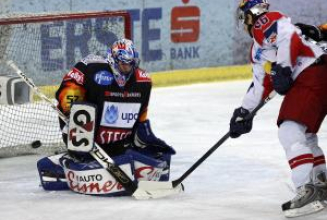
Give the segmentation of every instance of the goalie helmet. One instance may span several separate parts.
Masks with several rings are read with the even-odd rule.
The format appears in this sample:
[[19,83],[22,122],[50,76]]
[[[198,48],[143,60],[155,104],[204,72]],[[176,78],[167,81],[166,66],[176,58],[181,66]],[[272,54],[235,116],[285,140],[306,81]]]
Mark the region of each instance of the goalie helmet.
[[245,27],[251,36],[251,30],[253,25],[258,18],[260,16],[265,13],[269,11],[269,4],[267,0],[242,0],[239,5],[237,9],[237,18]]
[[116,70],[116,74],[121,74],[122,72],[119,68],[119,63],[125,64],[129,64],[134,69],[138,66],[140,61],[138,56],[138,52],[136,51],[133,43],[131,40],[123,38],[118,40],[114,42],[110,48],[108,50],[107,58],[110,65]]

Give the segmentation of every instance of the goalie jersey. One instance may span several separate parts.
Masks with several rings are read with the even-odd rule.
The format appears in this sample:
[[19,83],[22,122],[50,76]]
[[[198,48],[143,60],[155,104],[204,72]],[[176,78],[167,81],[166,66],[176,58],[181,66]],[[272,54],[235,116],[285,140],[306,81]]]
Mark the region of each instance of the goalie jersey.
[[[87,102],[97,106],[97,118],[95,128],[95,140],[101,147],[107,151],[115,142],[123,143],[131,136],[133,129],[139,122],[144,122],[147,118],[147,110],[152,84],[149,76],[143,69],[136,68],[126,83],[124,87],[119,86],[111,69],[106,60],[98,56],[91,55],[76,64],[72,70],[65,75],[60,86],[56,94],[56,98],[58,101],[58,108],[65,114],[69,116],[70,109],[72,102],[79,101]],[[64,123],[61,121],[61,127],[64,128]],[[65,135],[63,135],[64,139],[65,142]]]
[[292,77],[294,81],[301,73],[305,69],[317,61],[318,58],[323,54],[323,50],[318,46],[311,42],[301,37],[301,31],[291,23],[291,19],[278,12],[267,12],[257,20],[252,29],[252,34],[254,41],[252,47],[250,56],[252,65],[253,77],[253,81],[248,91],[243,100],[242,107],[251,111],[258,105],[261,100],[266,98],[273,89],[269,74],[271,68],[271,64],[275,63],[279,64],[283,67],[290,67],[292,71]]

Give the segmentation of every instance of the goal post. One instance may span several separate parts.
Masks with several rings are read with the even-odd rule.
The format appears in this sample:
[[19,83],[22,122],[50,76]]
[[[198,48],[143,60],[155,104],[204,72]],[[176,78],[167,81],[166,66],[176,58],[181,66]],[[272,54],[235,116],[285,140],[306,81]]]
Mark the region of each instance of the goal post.
[[99,55],[105,57],[109,45],[119,38],[125,37],[131,39],[131,17],[127,11],[106,11],[104,12],[65,13],[22,15],[12,15],[0,18],[0,158],[38,152],[45,153],[51,153],[64,148],[61,136],[57,114],[49,105],[38,98],[31,91],[5,62],[12,60],[49,98],[54,98],[54,94],[65,74],[72,68],[75,63],[90,54]]

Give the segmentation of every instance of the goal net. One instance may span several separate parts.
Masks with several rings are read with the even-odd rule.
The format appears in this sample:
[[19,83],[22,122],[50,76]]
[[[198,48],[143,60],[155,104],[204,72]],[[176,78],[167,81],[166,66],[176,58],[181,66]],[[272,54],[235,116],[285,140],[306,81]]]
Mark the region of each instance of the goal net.
[[0,17],[0,157],[6,157],[34,153],[52,153],[64,149],[57,114],[47,103],[39,99],[15,73],[11,67],[6,64],[7,61],[12,61],[39,87],[42,92],[55,101],[54,95],[63,77],[73,66],[78,61],[90,54],[105,56],[108,46],[120,37],[131,38],[131,22],[129,13],[122,11],[114,12],[70,13],[33,15],[25,15]]

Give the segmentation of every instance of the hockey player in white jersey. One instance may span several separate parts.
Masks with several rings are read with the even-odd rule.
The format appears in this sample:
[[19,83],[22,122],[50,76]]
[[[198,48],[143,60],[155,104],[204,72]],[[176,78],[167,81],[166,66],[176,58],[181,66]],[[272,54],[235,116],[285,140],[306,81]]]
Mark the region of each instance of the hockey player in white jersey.
[[324,209],[327,198],[326,164],[324,153],[318,145],[317,133],[323,120],[327,113],[327,57],[320,47],[302,37],[301,30],[291,23],[290,18],[279,12],[269,11],[269,3],[265,0],[242,0],[238,8],[238,18],[243,23],[244,28],[253,39],[251,51],[251,60],[253,72],[253,81],[244,97],[241,107],[235,109],[230,122],[230,137],[235,138],[251,131],[253,118],[248,120],[243,118],[274,90],[284,97],[277,121],[279,128],[278,135],[280,142],[284,149],[291,169],[292,179],[298,194],[292,199],[281,206],[286,217],[293,217],[312,213]]

